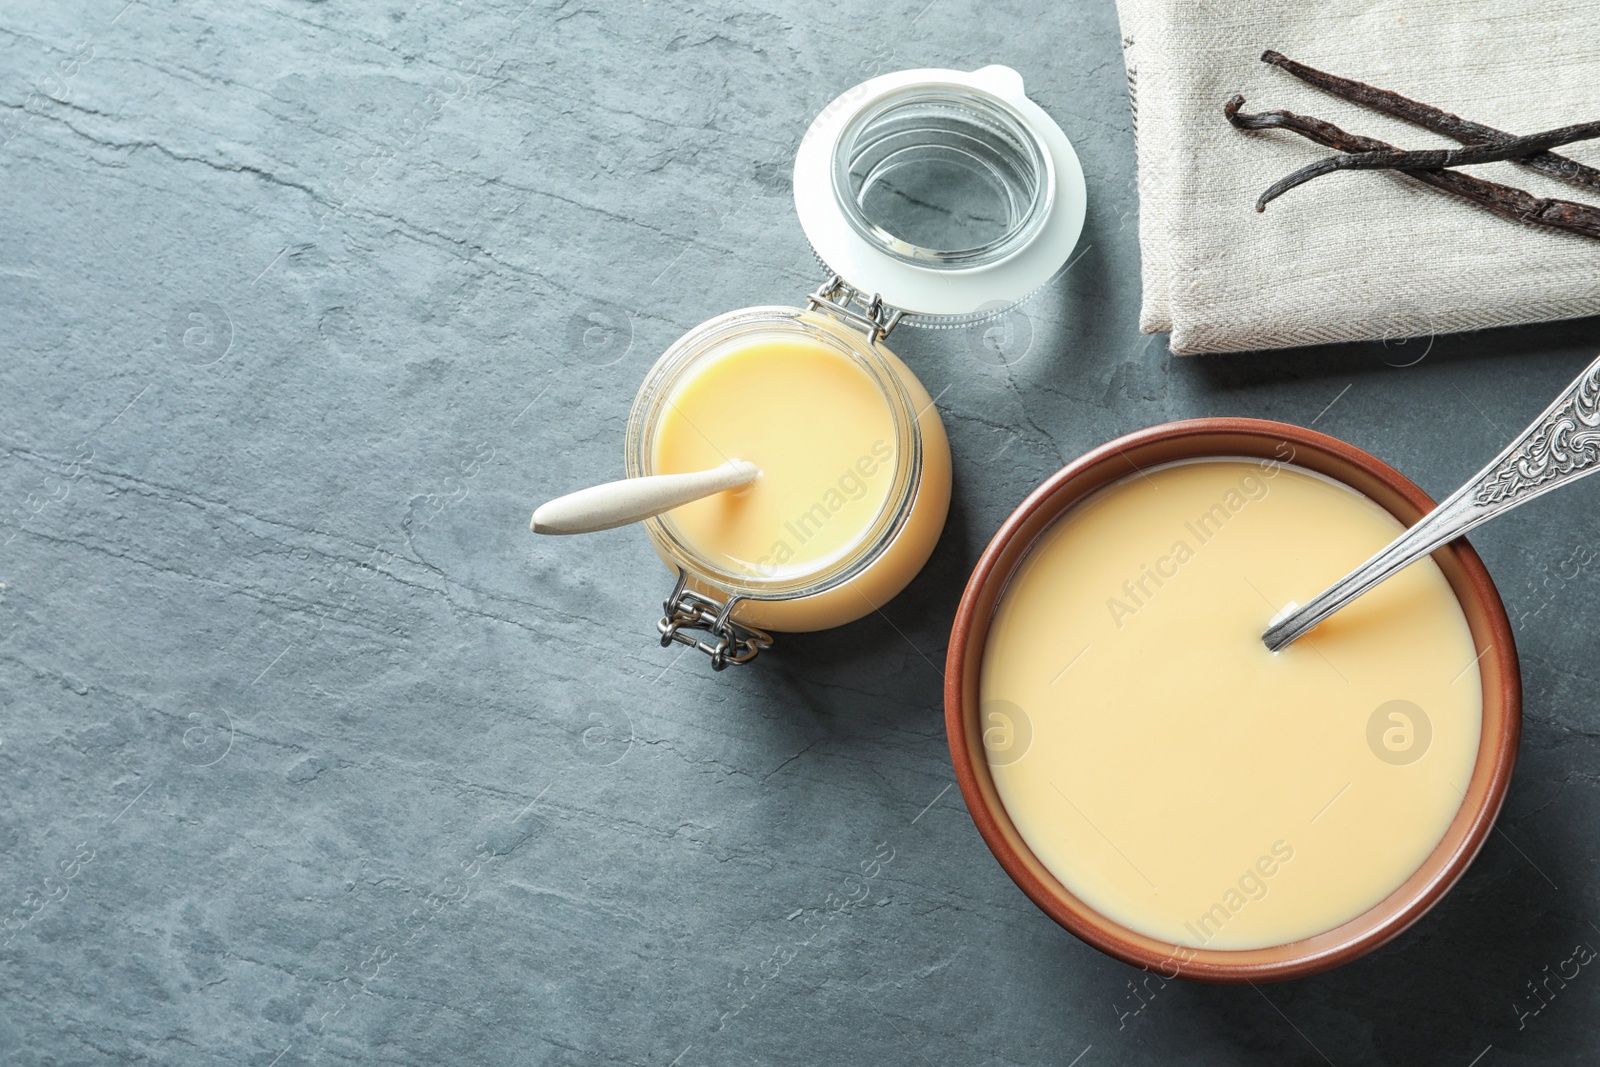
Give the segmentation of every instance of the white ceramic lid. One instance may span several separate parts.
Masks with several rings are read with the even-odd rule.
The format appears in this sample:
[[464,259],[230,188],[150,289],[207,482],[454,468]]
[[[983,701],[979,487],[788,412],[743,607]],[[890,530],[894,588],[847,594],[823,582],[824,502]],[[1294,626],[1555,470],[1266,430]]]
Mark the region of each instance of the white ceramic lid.
[[[805,234],[823,263],[859,292],[880,294],[884,302],[906,313],[908,323],[935,326],[983,318],[1020,303],[1057,273],[1076,245],[1085,218],[1086,196],[1082,169],[1070,142],[1055,121],[1025,95],[1021,75],[1006,66],[990,66],[971,72],[926,68],[887,74],[855,86],[830,103],[813,122],[799,147],[794,172],[795,206]],[[999,190],[1007,187],[1007,157],[1024,177],[1009,202],[1021,205],[1004,236],[980,249],[924,249],[890,227],[885,231],[865,212],[866,180],[851,172],[852,160],[871,154],[874,135],[883,146],[874,175],[941,153]],[[895,122],[893,137],[870,132]]]

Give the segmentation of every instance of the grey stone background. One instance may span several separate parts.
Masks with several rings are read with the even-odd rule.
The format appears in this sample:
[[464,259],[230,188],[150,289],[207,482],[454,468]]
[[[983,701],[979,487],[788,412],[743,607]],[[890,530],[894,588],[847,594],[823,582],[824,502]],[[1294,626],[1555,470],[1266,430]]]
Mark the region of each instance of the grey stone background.
[[[991,859],[953,787],[939,704],[946,631],[970,565],[1007,511],[1060,464],[1114,435],[1176,417],[1234,413],[1310,423],[1377,453],[1441,496],[1493,454],[1595,353],[1600,323],[1231,358],[1177,360],[1136,330],[1138,210],[1118,27],[1111,3],[829,5],[265,0],[248,5],[69,0],[0,8],[4,210],[0,217],[0,850],[0,1060],[6,1063],[793,1064],[1591,1064],[1600,977],[1549,980],[1578,944],[1599,945],[1600,759],[1592,650],[1600,581],[1572,559],[1597,543],[1596,481],[1542,502],[1474,536],[1516,619],[1528,699],[1523,757],[1499,830],[1462,884],[1416,928],[1377,955],[1320,978],[1260,988],[1159,984],[1077,942],[1032,907]],[[940,398],[957,468],[951,521],[929,567],[885,612],[835,632],[788,638],[758,666],[721,674],[652,640],[668,578],[638,530],[539,541],[525,527],[533,503],[621,472],[624,418],[642,372],[677,335],[711,315],[748,304],[797,301],[818,276],[790,205],[790,157],[813,113],[863,77],[907,66],[973,66],[1010,63],[1075,142],[1089,179],[1089,217],[1074,267],[1000,331],[896,334],[895,346]],[[1350,311],[1410,322],[1402,306]]]

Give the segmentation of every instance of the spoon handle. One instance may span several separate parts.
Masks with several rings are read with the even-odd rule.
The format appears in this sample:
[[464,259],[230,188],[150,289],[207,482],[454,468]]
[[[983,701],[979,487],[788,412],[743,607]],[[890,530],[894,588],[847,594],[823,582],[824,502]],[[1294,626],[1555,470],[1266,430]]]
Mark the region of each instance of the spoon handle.
[[1385,548],[1317,596],[1270,626],[1262,636],[1271,651],[1278,651],[1347,604],[1418,559],[1490,519],[1536,497],[1600,469],[1600,362],[1597,358],[1504,451],[1451,496]]
[[752,463],[732,459],[724,465],[704,471],[623,479],[574,492],[541,505],[533,514],[530,526],[534,532],[546,534],[573,534],[599,531],[637,522],[710,495],[747,484],[759,476],[760,470]]

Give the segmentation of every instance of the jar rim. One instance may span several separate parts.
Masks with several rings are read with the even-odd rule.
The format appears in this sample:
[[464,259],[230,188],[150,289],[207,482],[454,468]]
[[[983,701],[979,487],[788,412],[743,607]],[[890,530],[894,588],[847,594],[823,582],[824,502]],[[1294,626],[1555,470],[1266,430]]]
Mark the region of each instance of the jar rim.
[[[794,160],[794,203],[803,232],[827,270],[903,313],[908,325],[937,328],[982,320],[1025,299],[1061,271],[1082,233],[1087,195],[1082,168],[1070,141],[1055,120],[1027,96],[1021,75],[1007,66],[991,65],[972,71],[923,67],[876,76],[841,93],[816,116],[802,139]],[[855,149],[871,146],[857,167],[857,177],[882,176],[860,217],[852,217],[849,173],[841,185],[837,170]],[[1002,248],[984,248],[1020,227],[1025,214],[1037,220]],[[939,211],[964,206],[983,209],[940,222]],[[1045,187],[1050,201],[1035,213],[1023,209]],[[913,247],[956,254],[930,256],[911,253]],[[873,220],[887,227],[882,236],[870,232]],[[1002,179],[1026,174],[1036,176],[1016,184]],[[1001,195],[1004,185],[1018,191],[1015,196]],[[911,238],[901,248],[893,238]],[[1016,205],[1000,215],[1000,204]],[[907,100],[925,101],[907,109]]]
[[[927,83],[910,85],[889,93],[852,117],[840,134],[834,149],[831,171],[833,195],[845,220],[863,239],[903,262],[946,270],[978,268],[994,264],[1029,244],[1042,228],[1055,199],[1055,175],[1050,156],[1037,134],[1014,108],[998,96],[970,85]],[[984,173],[1016,216],[1002,233],[968,247],[943,249],[924,246],[868,217],[863,202],[874,182],[903,156],[930,152],[965,160],[968,169]],[[912,113],[913,128],[906,133],[893,130],[894,117]],[[957,125],[939,131],[934,115]],[[866,174],[856,173],[865,164]]]
[[644,521],[645,531],[659,554],[705,584],[739,598],[749,600],[791,600],[826,592],[852,580],[880,557],[908,522],[922,477],[923,444],[919,418],[909,391],[876,342],[826,315],[792,306],[756,306],[724,313],[697,326],[671,345],[644,376],[629,415],[625,445],[626,474],[631,478],[654,474],[655,436],[670,395],[690,370],[766,336],[787,336],[817,343],[851,359],[878,388],[888,407],[895,438],[894,469],[886,499],[866,531],[846,549],[805,568],[764,573],[757,567],[736,572],[696,548],[666,513]]

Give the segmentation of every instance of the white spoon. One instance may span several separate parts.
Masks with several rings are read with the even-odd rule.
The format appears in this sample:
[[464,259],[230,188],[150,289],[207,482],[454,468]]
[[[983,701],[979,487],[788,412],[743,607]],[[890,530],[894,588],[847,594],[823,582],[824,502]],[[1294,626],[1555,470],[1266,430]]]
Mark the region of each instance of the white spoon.
[[542,504],[532,515],[531,530],[543,534],[573,534],[600,531],[637,522],[699,499],[748,484],[762,473],[754,464],[735,459],[719,467],[698,472],[629,478],[583,489]]

